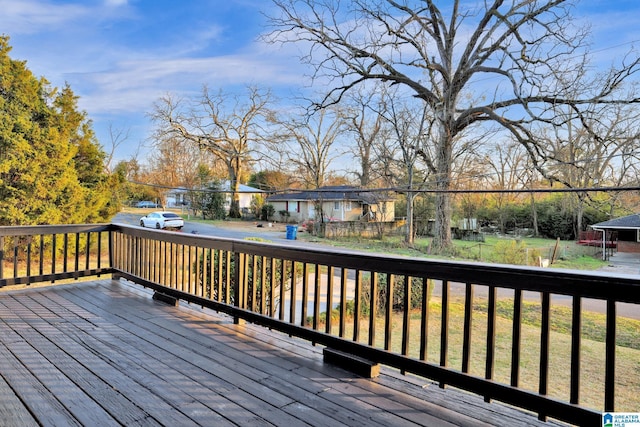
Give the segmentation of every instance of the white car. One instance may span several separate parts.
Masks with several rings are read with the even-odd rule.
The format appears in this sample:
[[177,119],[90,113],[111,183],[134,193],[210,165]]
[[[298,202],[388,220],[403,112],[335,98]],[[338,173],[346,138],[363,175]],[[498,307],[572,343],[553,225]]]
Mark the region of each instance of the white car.
[[140,227],[147,227],[159,229],[171,228],[180,229],[184,226],[184,220],[178,215],[172,212],[158,211],[160,212],[153,212],[145,216],[140,219]]

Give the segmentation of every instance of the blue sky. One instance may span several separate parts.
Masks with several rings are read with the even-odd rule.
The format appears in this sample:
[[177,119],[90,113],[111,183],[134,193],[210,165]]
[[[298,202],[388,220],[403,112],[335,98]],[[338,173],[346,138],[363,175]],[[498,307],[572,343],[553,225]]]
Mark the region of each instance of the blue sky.
[[[55,86],[61,87],[66,81],[80,98],[79,105],[94,122],[94,129],[101,143],[108,145],[110,127],[129,132],[129,137],[116,154],[117,159],[128,159],[148,137],[152,127],[146,115],[151,112],[154,101],[167,93],[189,96],[199,94],[204,83],[212,89],[237,90],[249,84],[272,89],[283,98],[297,93],[304,85],[304,74],[310,72],[299,61],[294,46],[267,45],[257,37],[266,30],[264,13],[272,6],[268,0],[0,0],[0,33],[10,35],[13,59],[24,60],[35,75],[45,77]],[[595,52],[602,64],[610,64],[635,45],[640,45],[640,3],[636,0],[583,0],[574,13],[592,24]]]
[[116,130],[129,131],[129,139],[118,149],[117,158],[126,159],[134,153],[139,143],[147,139],[152,127],[146,115],[151,112],[154,101],[165,94],[198,95],[205,83],[212,89],[239,90],[248,85],[270,87],[286,95],[300,86],[302,69],[294,53],[257,40],[265,27],[264,7],[270,4],[264,0],[85,0],[81,1],[45,0],[0,0],[0,33],[9,35],[13,59],[26,60],[30,70],[38,76],[43,76],[58,88],[67,82],[80,98],[79,105],[94,122],[94,129],[100,141],[106,146],[109,140],[109,126]]

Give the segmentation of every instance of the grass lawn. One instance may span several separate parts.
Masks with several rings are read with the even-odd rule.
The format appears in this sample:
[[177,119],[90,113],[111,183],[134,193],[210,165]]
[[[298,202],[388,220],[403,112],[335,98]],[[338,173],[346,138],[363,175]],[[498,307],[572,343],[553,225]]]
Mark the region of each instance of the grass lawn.
[[[603,410],[604,400],[605,345],[604,341],[605,315],[595,313],[584,313],[582,330],[580,404],[598,411]],[[637,411],[640,404],[640,344],[637,339],[640,333],[640,321],[628,319],[618,323],[616,371],[616,411]],[[551,315],[551,327],[548,395],[564,401],[569,401],[570,379],[571,341],[570,331],[571,311],[562,307],[553,307]],[[520,368],[520,388],[534,392],[538,392],[540,347],[540,303],[526,302],[523,308],[522,338]],[[494,381],[510,384],[512,325],[512,300],[502,298],[498,303],[496,330]],[[469,374],[485,377],[487,316],[486,311],[486,300],[475,301],[472,325],[472,337]],[[464,304],[461,298],[454,298],[449,305],[449,328],[448,367],[460,370],[463,338]],[[439,364],[440,354],[441,300],[435,295],[429,304],[429,326],[427,350],[429,363]],[[419,333],[422,314],[419,310],[411,313],[410,328],[413,337],[410,342],[409,356],[419,358]],[[401,354],[403,318],[401,314],[395,313],[393,321],[391,351]],[[377,326],[376,347],[384,347],[384,317],[379,317]],[[368,340],[368,321],[361,321],[360,341],[364,343]],[[346,337],[353,337],[353,323],[347,323]],[[339,334],[336,325],[333,334]]]
[[[405,256],[424,257],[438,259],[448,259],[525,265],[525,259],[529,260],[529,265],[536,265],[537,258],[550,259],[554,257],[552,267],[561,268],[587,270],[595,270],[608,264],[597,257],[595,248],[578,245],[573,241],[557,241],[552,239],[532,238],[511,239],[492,236],[485,236],[485,242],[454,240],[454,253],[448,256],[434,255],[429,253],[430,238],[417,238],[411,247],[405,243],[402,236],[391,236],[380,239],[353,238],[327,239],[301,234],[299,238],[315,241],[327,245],[351,249]],[[519,257],[508,257],[518,251]]]

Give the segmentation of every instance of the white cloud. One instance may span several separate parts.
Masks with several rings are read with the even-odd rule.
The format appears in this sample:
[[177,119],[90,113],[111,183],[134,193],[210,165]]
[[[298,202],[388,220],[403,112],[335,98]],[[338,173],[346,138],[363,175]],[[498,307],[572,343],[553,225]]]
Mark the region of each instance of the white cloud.
[[0,10],[2,10],[2,14],[0,14],[0,26],[6,34],[31,34],[40,32],[45,28],[48,30],[59,28],[82,17],[86,17],[90,10],[83,6],[72,4],[53,4],[46,1],[38,0],[24,0],[18,1],[4,0],[0,0]]

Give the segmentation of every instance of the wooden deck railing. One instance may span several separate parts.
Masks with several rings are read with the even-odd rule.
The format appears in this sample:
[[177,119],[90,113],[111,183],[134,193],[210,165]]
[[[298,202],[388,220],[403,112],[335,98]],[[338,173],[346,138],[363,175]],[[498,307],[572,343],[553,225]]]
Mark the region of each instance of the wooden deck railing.
[[[616,343],[617,305],[624,304],[640,305],[640,286],[635,278],[594,273],[577,273],[557,270],[429,260],[300,247],[150,230],[122,225],[27,227],[0,227],[0,286],[111,273],[177,298],[228,313],[236,319],[255,323],[437,381],[441,387],[450,385],[538,413],[541,420],[550,417],[579,425],[599,425],[602,411],[615,411],[617,385],[616,370]],[[602,381],[580,384],[592,362],[584,359],[583,305],[585,301],[600,303],[607,319],[603,332]],[[562,304],[570,321],[567,357],[560,360],[555,356],[557,336],[552,331],[554,307]],[[566,387],[561,391],[555,390],[559,376],[566,374]],[[599,403],[584,403],[585,397],[598,396]],[[528,319],[532,304],[537,320]],[[31,267],[36,251],[38,268]],[[104,259],[103,245],[107,247],[108,261]]]

